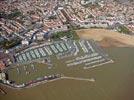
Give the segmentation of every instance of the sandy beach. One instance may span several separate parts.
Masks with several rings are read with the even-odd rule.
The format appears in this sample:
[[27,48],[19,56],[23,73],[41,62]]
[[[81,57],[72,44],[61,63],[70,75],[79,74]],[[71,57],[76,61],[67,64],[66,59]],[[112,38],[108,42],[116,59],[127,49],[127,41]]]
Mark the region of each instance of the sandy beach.
[[80,38],[87,39],[92,39],[99,42],[101,46],[106,47],[114,46],[117,47],[133,47],[134,45],[134,36],[132,36],[124,34],[119,33],[112,30],[102,29],[83,29],[81,30],[76,30],[76,31]]

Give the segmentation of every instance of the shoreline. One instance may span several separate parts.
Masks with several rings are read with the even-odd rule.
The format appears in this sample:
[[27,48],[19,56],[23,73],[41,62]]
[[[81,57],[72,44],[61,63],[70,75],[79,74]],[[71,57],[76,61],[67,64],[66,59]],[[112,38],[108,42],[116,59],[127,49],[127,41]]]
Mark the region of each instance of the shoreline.
[[132,35],[122,34],[113,30],[103,29],[79,29],[81,30],[76,30],[77,35],[81,38],[84,39],[92,39],[100,44],[100,46],[105,47],[114,47],[112,46],[117,47],[134,47],[134,36]]

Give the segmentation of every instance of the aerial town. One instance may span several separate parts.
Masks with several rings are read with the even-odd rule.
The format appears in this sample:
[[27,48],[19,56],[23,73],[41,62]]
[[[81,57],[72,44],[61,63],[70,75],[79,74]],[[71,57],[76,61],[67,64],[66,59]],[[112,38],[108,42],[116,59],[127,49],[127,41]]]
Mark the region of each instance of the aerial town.
[[[27,88],[31,88],[42,84],[62,79],[81,80],[89,81],[94,83],[97,80],[94,78],[86,78],[70,76],[69,74],[65,74],[66,72],[80,68],[80,70],[88,70],[100,66],[114,63],[114,60],[94,39],[84,39],[77,35],[77,30],[85,29],[83,30],[89,29],[89,31],[93,29],[104,29],[112,31],[117,32],[122,35],[127,37],[133,39],[134,33],[134,1],[130,2],[131,0],[125,3],[119,2],[121,0],[1,0],[0,3],[0,85],[3,87],[7,87],[12,89],[19,90]],[[0,92],[3,94],[8,94],[5,90],[0,87]]]

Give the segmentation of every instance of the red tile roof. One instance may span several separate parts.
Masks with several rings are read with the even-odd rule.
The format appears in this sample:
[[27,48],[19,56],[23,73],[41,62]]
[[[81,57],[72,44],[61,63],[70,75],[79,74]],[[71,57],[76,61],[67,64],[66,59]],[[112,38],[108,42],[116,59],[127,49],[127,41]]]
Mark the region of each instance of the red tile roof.
[[0,70],[6,69],[4,68],[6,67],[5,64],[2,62],[4,61],[0,61]]

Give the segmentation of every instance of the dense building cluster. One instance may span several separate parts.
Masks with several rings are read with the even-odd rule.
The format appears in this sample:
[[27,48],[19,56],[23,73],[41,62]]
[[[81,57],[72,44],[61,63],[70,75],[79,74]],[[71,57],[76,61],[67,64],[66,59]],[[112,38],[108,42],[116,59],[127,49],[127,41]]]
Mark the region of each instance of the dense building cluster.
[[[50,59],[55,56],[57,60],[64,59],[62,58],[72,57],[64,63],[68,67],[81,65],[85,66],[84,69],[93,67],[110,62],[111,63],[112,61],[94,41],[82,40],[79,39],[75,40],[75,36],[73,33],[73,29],[86,28],[105,28],[112,29],[119,32],[129,34],[133,34],[134,30],[134,10],[133,3],[128,2],[124,4],[115,1],[109,0],[104,1],[100,0],[1,0],[0,3],[0,76],[0,80],[6,80],[6,72],[7,66],[11,66],[11,67],[16,69],[17,75],[20,75],[22,69],[27,75],[33,72],[31,71],[36,71],[34,66],[31,66],[29,71],[28,67],[25,67],[24,64],[31,64],[35,62],[41,63],[40,62],[44,61],[46,65],[49,65],[48,69],[52,67],[53,64]],[[50,77],[44,76],[39,78],[35,81],[29,81],[28,85],[42,81],[51,80],[51,79],[60,78],[60,76],[51,75]],[[11,83],[10,85],[17,88],[26,86],[24,84],[20,85],[13,84]],[[9,85],[8,83],[9,81],[4,82]],[[25,68],[20,68],[23,66]],[[61,35],[62,37],[58,36]],[[20,64],[21,66],[19,69]]]
[[[129,32],[133,33],[134,29],[134,18],[133,9],[134,11],[133,3],[134,2],[130,3],[123,4],[116,2],[101,1],[95,0],[2,0],[0,3],[0,10],[1,8],[0,15],[0,40],[1,44],[0,45],[2,45],[10,47],[15,46],[14,45],[22,43],[21,47],[22,46],[31,44],[33,41],[44,40],[54,33],[64,31],[68,31],[70,27],[74,26],[80,28],[90,28],[94,27],[109,28],[115,28],[119,30],[120,30],[123,29],[123,31]],[[121,26],[120,29],[117,28],[117,26]]]
[[[134,30],[134,21],[133,23],[134,18],[133,11],[134,9],[131,3],[126,4],[121,4],[117,2],[110,2],[91,0],[41,0],[4,0],[0,2],[1,12],[0,18],[1,32],[1,36],[6,39],[10,40],[17,37],[21,38],[22,40],[26,40],[30,41],[30,39],[37,39],[42,40],[44,35],[48,33],[48,32],[53,33],[61,31],[67,31],[68,29],[68,24],[76,25],[76,26],[88,28],[93,27],[101,27],[106,28],[110,26],[112,26],[118,23],[125,26],[129,30],[133,32]],[[37,38],[32,38],[35,36]]]

